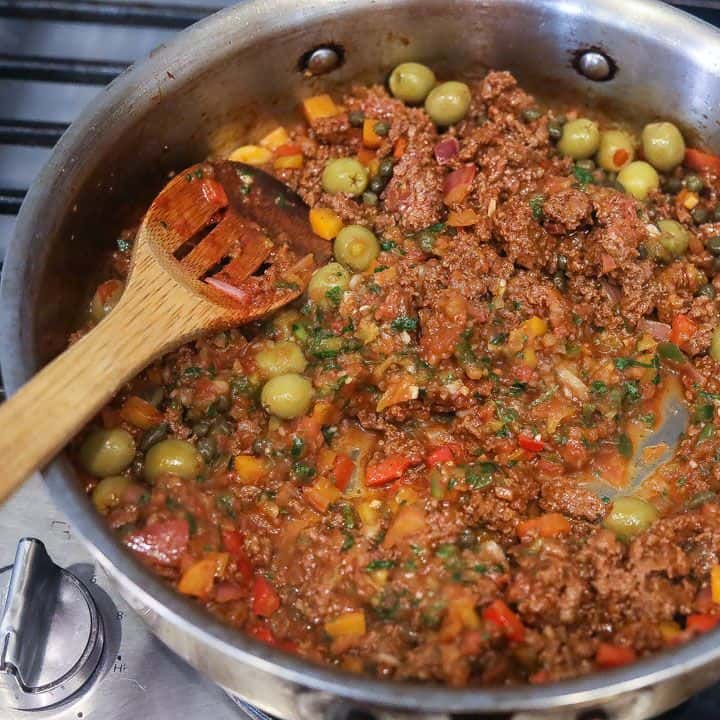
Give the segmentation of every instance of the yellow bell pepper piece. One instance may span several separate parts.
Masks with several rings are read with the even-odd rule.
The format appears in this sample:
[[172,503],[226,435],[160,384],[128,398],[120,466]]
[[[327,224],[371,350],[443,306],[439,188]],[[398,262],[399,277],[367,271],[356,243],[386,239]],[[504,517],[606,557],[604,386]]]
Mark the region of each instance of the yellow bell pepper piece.
[[376,509],[369,500],[358,503],[356,507],[359,516],[363,524],[372,526],[376,524],[378,519],[378,513]]
[[240,162],[254,166],[258,166],[263,165],[271,161],[272,157],[272,153],[269,149],[256,145],[244,145],[233,151],[229,157],[229,161]]
[[265,462],[260,458],[250,455],[239,455],[234,458],[234,468],[239,476],[241,481],[245,483],[252,484],[257,482],[262,479],[266,471]]
[[362,137],[364,146],[368,148],[377,148],[381,145],[383,138],[375,132],[375,125],[378,123],[378,119],[366,118],[363,122]]
[[522,326],[525,333],[529,338],[541,337],[547,333],[548,328],[546,320],[537,316],[533,316],[524,322]]
[[366,628],[365,616],[363,611],[354,611],[345,613],[332,620],[326,621],[324,625],[325,632],[332,638],[345,637],[359,637],[365,634]]
[[339,114],[340,110],[328,94],[322,94],[306,98],[302,103],[302,108],[307,121],[310,125],[315,121],[322,118],[332,117]]
[[288,143],[290,139],[288,134],[284,127],[280,126],[275,129],[264,136],[259,142],[261,146],[270,150],[273,151],[282,146]]
[[276,169],[297,169],[302,168],[304,161],[303,154],[294,154],[292,155],[288,155],[276,158],[273,164]]
[[327,208],[312,208],[309,212],[309,219],[311,227],[314,233],[325,240],[333,240],[343,227],[343,222],[334,210]]
[[184,594],[204,598],[208,596],[212,590],[214,582],[216,576],[222,576],[227,566],[229,558],[228,553],[207,553],[202,559],[192,564],[182,575],[178,584],[178,590]]
[[711,589],[712,599],[715,604],[720,604],[720,565],[717,564],[712,567],[711,572]]
[[673,621],[664,621],[659,623],[658,628],[663,639],[667,642],[673,641],[682,631],[679,625]]
[[327,478],[321,478],[312,485],[304,489],[303,493],[306,500],[316,511],[325,513],[330,504],[336,501],[342,496],[342,492],[335,487]]

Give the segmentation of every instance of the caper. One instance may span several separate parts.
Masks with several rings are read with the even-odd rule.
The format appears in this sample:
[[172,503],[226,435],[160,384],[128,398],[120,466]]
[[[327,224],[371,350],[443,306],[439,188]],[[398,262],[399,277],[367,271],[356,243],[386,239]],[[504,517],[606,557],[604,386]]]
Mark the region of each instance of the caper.
[[720,235],[714,235],[707,239],[705,244],[707,249],[711,254],[716,256],[720,256]]
[[576,160],[588,158],[595,154],[598,148],[600,140],[600,134],[596,123],[586,118],[579,118],[564,124],[561,138],[558,144],[558,148],[562,154]]
[[441,84],[431,90],[425,101],[425,110],[436,125],[443,126],[451,125],[460,121],[465,117],[470,107],[471,95],[469,87],[463,82],[450,81]]
[[372,206],[376,206],[378,203],[378,195],[371,191],[365,191],[362,196],[362,200],[364,205]]
[[217,443],[213,437],[202,437],[197,444],[197,450],[206,463],[210,463],[217,453]]
[[380,247],[377,238],[369,229],[359,225],[348,225],[340,231],[334,241],[334,254],[337,260],[354,270],[359,271],[366,270],[374,259],[379,255]]
[[529,123],[535,121],[540,118],[542,114],[540,110],[536,108],[528,108],[522,112],[522,118],[524,122]]
[[710,214],[708,210],[701,207],[697,207],[692,210],[691,214],[693,221],[697,224],[702,224],[707,222],[710,218]]
[[362,127],[365,117],[364,113],[358,110],[349,112],[348,118],[349,124],[353,127]]
[[214,401],[213,405],[216,411],[222,413],[227,412],[231,406],[231,402],[229,396],[225,395],[221,395]]
[[685,187],[690,191],[698,193],[702,191],[704,187],[704,184],[701,178],[696,175],[692,174],[688,174],[685,178]]
[[167,437],[169,427],[167,423],[162,423],[149,429],[143,433],[139,443],[139,449],[144,452],[154,445]]
[[713,300],[716,296],[716,291],[714,286],[710,283],[706,283],[700,287],[696,293],[696,296],[709,298]]
[[125,470],[131,463],[135,455],[136,449],[132,435],[123,429],[105,429],[92,432],[84,441],[79,451],[80,459],[84,467],[90,474],[100,477],[104,477],[118,474]]
[[419,103],[423,101],[435,84],[436,80],[434,73],[430,68],[419,63],[408,62],[396,66],[390,75],[388,83],[390,90],[394,97],[409,103]]
[[324,191],[332,193],[343,193],[353,195],[360,195],[366,190],[368,179],[368,169],[357,160],[352,158],[338,158],[328,162],[322,174],[322,184]]
[[713,219],[716,221],[720,221],[720,206],[718,206],[714,209],[713,214]]
[[394,160],[390,157],[386,157],[381,160],[378,167],[378,175],[384,178],[388,178],[392,176],[394,167]]
[[120,504],[124,492],[131,483],[131,478],[121,475],[112,475],[103,478],[93,490],[91,498],[95,507],[99,512],[104,513]]
[[327,308],[335,306],[337,303],[333,301],[333,296],[337,293],[341,296],[347,288],[349,284],[350,276],[347,270],[338,262],[331,262],[324,266],[317,269],[313,274],[308,284],[307,291],[309,298],[314,302],[322,307]]
[[710,357],[716,361],[720,362],[720,325],[714,329],[711,341],[709,352]]
[[475,533],[472,529],[468,528],[464,528],[461,532],[457,539],[457,543],[460,548],[467,549],[474,547],[477,543],[477,538]]
[[373,128],[375,134],[382,137],[386,136],[389,132],[390,128],[390,124],[386,122],[382,121],[378,121]]
[[210,425],[209,421],[205,420],[201,420],[192,426],[192,432],[197,436],[195,437],[201,438],[207,435],[210,429]]
[[551,140],[558,141],[562,136],[562,130],[563,124],[556,119],[552,119],[548,124],[548,134]]
[[170,474],[175,475],[185,480],[195,480],[201,471],[203,466],[202,458],[195,447],[189,442],[171,437],[152,446],[145,457],[144,474],[148,482],[153,483],[163,474]]
[[264,386],[261,393],[261,402],[268,412],[282,419],[292,419],[305,414],[309,409],[312,399],[313,391],[310,381],[297,373],[290,373],[272,378]]
[[646,501],[636,497],[628,496],[623,496],[615,499],[610,512],[603,523],[606,528],[622,539],[629,539],[639,534],[649,528],[657,518],[658,513],[655,507]]
[[215,419],[211,427],[211,432],[214,434],[231,435],[235,430],[235,426],[233,422],[225,418],[220,417]]
[[659,238],[660,242],[666,250],[670,253],[672,257],[678,257],[686,251],[689,243],[689,234],[685,227],[675,220],[666,219],[658,221],[657,225],[661,231]]
[[642,139],[643,153],[648,162],[660,171],[668,172],[681,163],[685,154],[685,145],[682,135],[676,126],[669,122],[659,122],[646,125],[642,132]]
[[553,276],[553,283],[557,289],[563,292],[567,289],[567,278],[564,272],[558,270]]
[[368,186],[370,191],[378,195],[384,190],[387,181],[378,175],[375,175],[370,181]]
[[634,161],[622,169],[618,174],[618,181],[624,190],[634,197],[639,200],[644,200],[651,191],[659,187],[659,177],[653,166],[646,162],[642,161]]
[[667,179],[664,184],[664,191],[670,194],[675,194],[679,193],[682,189],[683,185],[681,179],[673,176]]
[[567,269],[567,263],[568,265],[567,257],[561,254],[557,256],[556,264],[558,269],[563,271]]

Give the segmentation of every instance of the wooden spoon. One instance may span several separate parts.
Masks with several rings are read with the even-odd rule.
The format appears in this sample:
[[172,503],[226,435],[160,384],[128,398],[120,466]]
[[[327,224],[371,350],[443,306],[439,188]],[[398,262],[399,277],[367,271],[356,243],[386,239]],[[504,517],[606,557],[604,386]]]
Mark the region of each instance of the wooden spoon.
[[86,424],[125,382],[157,357],[202,334],[246,323],[269,313],[297,298],[303,292],[315,267],[330,256],[330,244],[314,235],[308,223],[308,209],[294,192],[268,174],[247,165],[227,161],[194,165],[174,177],[154,200],[144,218],[136,238],[126,289],[117,305],[101,323],[45,367],[0,407],[1,501],[29,475],[46,464]]

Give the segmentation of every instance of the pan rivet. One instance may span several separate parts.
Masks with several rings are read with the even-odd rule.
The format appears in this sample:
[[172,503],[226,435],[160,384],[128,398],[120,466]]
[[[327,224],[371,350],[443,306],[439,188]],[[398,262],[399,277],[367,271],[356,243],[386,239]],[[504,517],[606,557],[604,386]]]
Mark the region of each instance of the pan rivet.
[[612,68],[611,63],[607,57],[599,51],[589,50],[582,53],[577,60],[577,67],[582,75],[593,81],[602,81],[609,78]]
[[342,60],[342,52],[339,48],[331,46],[322,46],[314,49],[305,54],[300,62],[301,68],[306,75],[315,76],[328,73],[338,67]]

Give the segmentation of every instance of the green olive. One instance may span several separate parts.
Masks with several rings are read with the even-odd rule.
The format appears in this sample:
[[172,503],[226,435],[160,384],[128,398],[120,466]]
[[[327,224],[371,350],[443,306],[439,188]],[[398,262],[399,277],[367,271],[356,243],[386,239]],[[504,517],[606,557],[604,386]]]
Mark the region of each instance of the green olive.
[[90,305],[90,313],[91,317],[96,323],[101,321],[117,304],[122,294],[124,286],[120,280],[112,279],[103,283],[98,287],[93,296]]
[[445,126],[453,124],[463,119],[469,110],[471,99],[470,89],[464,82],[450,81],[441,84],[432,89],[425,100],[425,110],[436,125]]
[[145,457],[144,474],[149,483],[154,483],[162,474],[173,474],[185,480],[195,480],[203,468],[203,461],[195,446],[188,442],[180,439],[171,438],[162,441],[152,446]]
[[562,154],[576,160],[590,158],[598,149],[600,141],[600,133],[596,123],[586,118],[580,118],[568,122],[563,126],[562,135],[557,147]]
[[389,78],[389,87],[393,96],[408,103],[419,103],[424,100],[435,84],[436,80],[434,73],[430,68],[422,64],[413,62],[406,62],[395,67]]
[[352,158],[338,158],[328,162],[322,174],[322,186],[325,191],[331,193],[343,193],[351,195],[361,195],[367,187],[369,174],[367,168],[357,160]]
[[649,163],[642,161],[633,161],[618,173],[617,180],[626,192],[639,200],[644,200],[650,191],[659,187],[659,176],[655,169]]
[[665,249],[674,257],[678,257],[686,251],[689,243],[689,234],[685,227],[675,220],[666,219],[656,222],[661,232],[659,240]]
[[289,373],[269,379],[262,388],[261,397],[261,402],[268,412],[282,419],[292,419],[305,414],[309,409],[312,399],[313,392],[311,383],[308,379],[296,373]]
[[380,248],[377,238],[370,230],[360,225],[348,225],[339,232],[334,241],[334,254],[336,259],[353,270],[360,271],[366,270],[370,264],[379,254]]
[[634,147],[632,139],[627,133],[617,130],[603,131],[600,135],[600,142],[596,158],[599,166],[608,172],[616,172],[620,170],[628,164],[634,159]]
[[331,262],[315,271],[310,279],[307,290],[308,295],[311,300],[322,307],[329,308],[338,305],[343,293],[349,285],[350,276],[347,270],[339,263]]
[[658,122],[646,125],[643,129],[641,138],[644,155],[648,162],[660,171],[667,172],[679,165],[683,160],[685,153],[685,142],[678,128],[670,122]]
[[720,362],[720,326],[717,326],[713,332],[709,353],[711,358],[716,361]]
[[620,538],[626,539],[631,538],[649,528],[658,517],[657,509],[651,504],[639,498],[631,496],[623,496],[615,499],[610,512],[604,521],[604,526]]
[[92,493],[92,501],[95,507],[99,512],[104,513],[120,504],[123,493],[131,483],[131,478],[121,475],[112,475],[102,479],[94,489]]
[[287,341],[281,341],[265,347],[258,352],[255,356],[256,365],[261,374],[266,379],[291,372],[302,373],[307,366],[307,361],[301,349],[295,342]]
[[82,464],[89,473],[98,477],[104,477],[118,474],[125,470],[131,463],[135,455],[136,449],[134,440],[131,434],[121,429],[107,429],[93,431],[85,440],[80,449],[80,459]]

